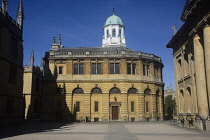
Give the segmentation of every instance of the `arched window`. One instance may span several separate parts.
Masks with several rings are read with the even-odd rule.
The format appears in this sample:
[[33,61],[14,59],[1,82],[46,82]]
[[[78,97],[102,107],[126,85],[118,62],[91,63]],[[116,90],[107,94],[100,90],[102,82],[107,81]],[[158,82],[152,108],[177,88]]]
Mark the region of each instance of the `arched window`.
[[128,93],[133,94],[138,93],[137,89],[135,88],[130,88],[128,91]]
[[102,93],[102,90],[101,89],[96,87],[97,88],[92,89],[91,93],[93,94],[98,93]]
[[79,88],[75,88],[73,91],[73,94],[83,94],[84,93],[83,89]]
[[179,81],[182,77],[182,62],[180,58],[178,61],[178,68],[177,69],[178,73],[177,77],[178,75],[178,79]]
[[112,31],[112,37],[116,37],[116,30],[114,28]]
[[108,92],[111,93],[121,93],[120,89],[115,87],[113,88]]
[[185,52],[184,57],[184,71],[186,73],[184,73],[186,77],[189,73],[189,60],[187,52]]
[[184,113],[184,92],[181,88],[180,93],[179,106],[180,113]]
[[119,31],[119,37],[121,37],[121,28]]
[[191,96],[191,88],[189,87],[187,87],[187,90],[190,96]]
[[146,90],[145,88],[144,94],[150,94],[150,89],[148,87]]
[[191,92],[191,88],[189,87],[187,87],[187,91],[188,95],[187,93],[187,99],[185,100],[187,100],[186,104],[187,102],[188,112],[186,113],[191,113],[193,108],[191,107],[193,106],[192,101]]
[[107,39],[109,36],[109,30],[107,30]]

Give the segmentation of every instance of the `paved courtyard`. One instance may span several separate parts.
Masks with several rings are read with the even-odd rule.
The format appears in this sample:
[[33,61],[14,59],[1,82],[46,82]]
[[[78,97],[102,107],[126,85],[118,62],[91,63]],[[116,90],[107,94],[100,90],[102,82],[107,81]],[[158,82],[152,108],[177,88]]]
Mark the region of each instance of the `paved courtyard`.
[[195,130],[191,130],[174,126],[169,124],[169,122],[122,122],[92,123],[94,122],[88,123],[71,123],[73,124],[67,123],[45,123],[37,121],[25,121],[24,123],[18,124],[11,126],[4,127],[0,127],[0,139],[7,140],[66,140],[199,140],[210,140],[210,133]]

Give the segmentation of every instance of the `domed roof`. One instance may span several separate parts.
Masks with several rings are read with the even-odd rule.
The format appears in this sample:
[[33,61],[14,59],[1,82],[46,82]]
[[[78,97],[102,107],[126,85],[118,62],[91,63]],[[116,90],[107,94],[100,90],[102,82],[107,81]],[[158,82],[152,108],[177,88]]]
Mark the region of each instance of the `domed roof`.
[[117,16],[116,16],[114,12],[113,11],[113,15],[109,17],[106,21],[105,26],[115,24],[123,25],[123,23],[121,19]]

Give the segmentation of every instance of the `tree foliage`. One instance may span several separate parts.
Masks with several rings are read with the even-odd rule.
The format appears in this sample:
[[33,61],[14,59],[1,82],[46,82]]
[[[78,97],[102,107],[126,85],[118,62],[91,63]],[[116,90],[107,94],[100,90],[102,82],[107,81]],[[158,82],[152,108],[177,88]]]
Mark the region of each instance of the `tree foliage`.
[[176,100],[172,98],[174,97],[171,95],[167,95],[169,96],[165,97],[165,102],[164,100],[165,107],[166,119],[172,119],[174,114],[176,111]]

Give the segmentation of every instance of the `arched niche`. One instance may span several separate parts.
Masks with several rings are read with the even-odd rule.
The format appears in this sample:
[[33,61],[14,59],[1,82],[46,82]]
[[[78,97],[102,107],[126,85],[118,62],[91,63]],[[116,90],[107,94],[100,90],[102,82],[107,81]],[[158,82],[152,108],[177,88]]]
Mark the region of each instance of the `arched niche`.
[[72,93],[75,94],[83,94],[84,92],[82,88],[75,88]]
[[129,94],[134,94],[138,93],[137,89],[135,88],[130,88],[128,91]]
[[116,87],[115,87],[111,89],[110,89],[109,93],[121,93],[120,89]]
[[100,93],[101,95],[102,91],[101,89],[96,87],[97,88],[93,88],[91,91],[91,94],[96,94]]

